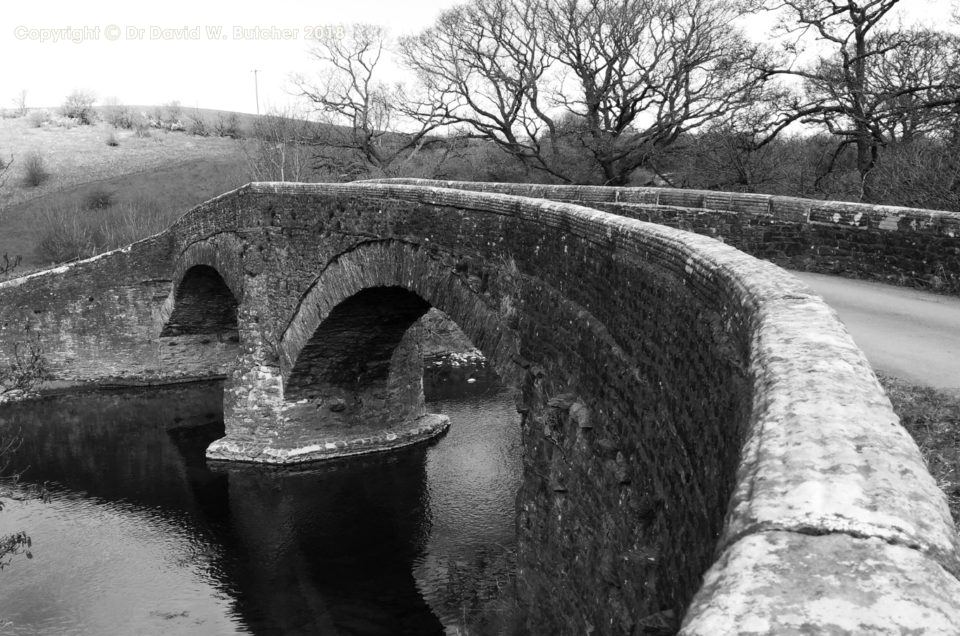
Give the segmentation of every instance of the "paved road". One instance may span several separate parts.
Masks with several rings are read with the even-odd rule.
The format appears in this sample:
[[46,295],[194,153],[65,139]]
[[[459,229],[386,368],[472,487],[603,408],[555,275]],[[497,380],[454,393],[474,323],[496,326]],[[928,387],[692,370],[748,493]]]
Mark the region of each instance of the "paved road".
[[927,293],[912,289],[818,274],[793,272],[833,307],[876,370],[919,384],[960,392],[960,298]]

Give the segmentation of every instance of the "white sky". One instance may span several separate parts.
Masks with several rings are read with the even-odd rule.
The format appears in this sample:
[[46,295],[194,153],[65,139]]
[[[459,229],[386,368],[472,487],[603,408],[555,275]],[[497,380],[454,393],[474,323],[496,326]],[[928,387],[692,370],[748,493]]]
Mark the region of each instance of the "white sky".
[[[413,2],[381,0],[348,0],[320,2],[313,0],[244,0],[214,3],[203,0],[181,0],[105,2],[50,0],[35,1],[0,0],[0,107],[11,107],[14,96],[26,88],[28,107],[57,107],[73,89],[92,90],[99,98],[116,97],[124,104],[151,105],[179,100],[183,106],[256,112],[253,69],[257,69],[261,107],[289,102],[291,72],[309,73],[311,69],[305,28],[369,22],[387,25],[392,35],[411,34],[430,25],[442,10],[455,4],[455,0],[417,0]],[[30,29],[99,28],[98,40],[40,42],[18,27]],[[297,29],[294,40],[235,39],[234,27]],[[198,28],[199,40],[179,40],[162,37],[151,38],[151,27],[167,29]],[[111,41],[106,38],[108,25],[119,26],[119,39]],[[142,40],[133,38],[128,29],[144,29]],[[208,36],[207,27],[222,29],[220,38]]]
[[[307,28],[369,22],[386,25],[393,36],[414,33],[430,25],[442,10],[454,5],[458,0],[342,0],[338,2],[318,2],[314,0],[241,0],[216,4],[199,0],[81,2],[61,0],[0,0],[0,54],[3,64],[0,73],[0,107],[11,107],[15,96],[25,88],[28,107],[57,107],[73,89],[91,90],[100,100],[116,96],[123,104],[154,105],[177,100],[186,108],[199,107],[252,112],[256,110],[253,69],[258,69],[260,109],[292,103],[290,75],[295,72],[310,73]],[[933,24],[948,24],[953,0],[902,0],[909,20],[920,19]],[[295,36],[287,41],[236,37],[235,28],[289,29]],[[41,30],[62,30],[68,27],[84,41],[38,41]],[[186,29],[193,29],[196,40],[175,39],[175,32],[157,33],[154,29]],[[752,31],[762,31],[759,21]],[[212,32],[220,27],[220,38]]]

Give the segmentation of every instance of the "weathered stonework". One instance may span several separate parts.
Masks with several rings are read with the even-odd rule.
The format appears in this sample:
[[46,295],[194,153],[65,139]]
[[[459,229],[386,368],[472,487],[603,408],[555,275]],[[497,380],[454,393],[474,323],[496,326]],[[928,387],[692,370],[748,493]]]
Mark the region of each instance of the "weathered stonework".
[[945,502],[860,351],[823,301],[785,271],[710,238],[562,202],[392,183],[338,184],[266,183],[246,186],[193,209],[162,235],[100,258],[0,284],[0,356],[27,323],[40,330],[59,379],[149,381],[223,374],[226,438],[210,446],[209,457],[283,464],[378,449],[439,435],[446,424],[424,415],[418,355],[405,335],[429,306],[441,310],[457,323],[517,394],[524,446],[524,483],[518,498],[520,592],[529,609],[532,634],[620,634],[673,626],[686,634],[783,633],[810,631],[899,633],[913,628],[960,634],[960,596],[953,594],[960,571],[960,549]]
[[887,283],[931,289],[956,294],[960,293],[960,213],[758,194],[662,188],[628,188],[436,181],[409,179],[390,179],[377,182],[475,190],[570,202],[633,218],[712,236],[750,254],[788,268],[883,281]]

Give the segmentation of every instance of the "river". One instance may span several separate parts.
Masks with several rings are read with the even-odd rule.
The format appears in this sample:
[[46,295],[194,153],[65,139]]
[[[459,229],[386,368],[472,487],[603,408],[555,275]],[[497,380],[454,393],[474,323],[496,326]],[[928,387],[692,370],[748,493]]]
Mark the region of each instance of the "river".
[[451,416],[451,430],[436,443],[400,452],[289,470],[232,464],[208,465],[203,453],[207,443],[223,435],[220,383],[202,383],[143,390],[113,390],[61,395],[36,402],[0,406],[0,427],[19,427],[24,438],[12,468],[24,471],[23,482],[47,484],[47,501],[6,499],[0,518],[0,535],[26,529],[32,540],[31,557],[15,556],[0,573],[0,634],[235,634],[412,635],[481,633],[509,621],[515,546],[514,501],[520,478],[520,433],[512,398],[483,367],[454,368],[444,364],[424,376],[429,410]]

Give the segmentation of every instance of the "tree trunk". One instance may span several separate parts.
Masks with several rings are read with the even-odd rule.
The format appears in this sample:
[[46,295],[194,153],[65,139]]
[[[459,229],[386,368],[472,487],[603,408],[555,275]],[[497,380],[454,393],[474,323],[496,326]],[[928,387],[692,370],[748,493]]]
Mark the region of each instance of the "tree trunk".
[[857,161],[857,168],[861,185],[860,202],[873,203],[877,202],[877,194],[874,182],[873,168],[876,164],[878,149],[874,140],[864,124],[862,130],[859,124],[856,139]]

